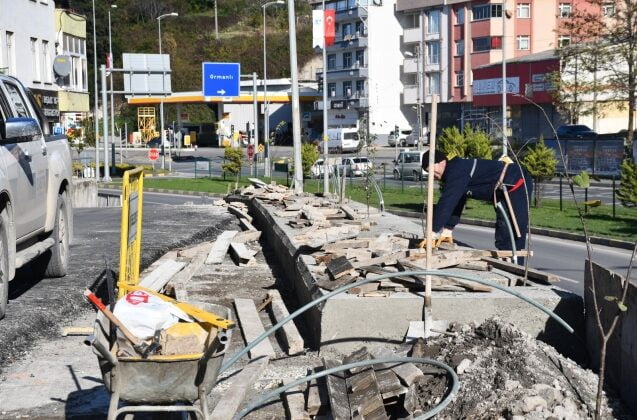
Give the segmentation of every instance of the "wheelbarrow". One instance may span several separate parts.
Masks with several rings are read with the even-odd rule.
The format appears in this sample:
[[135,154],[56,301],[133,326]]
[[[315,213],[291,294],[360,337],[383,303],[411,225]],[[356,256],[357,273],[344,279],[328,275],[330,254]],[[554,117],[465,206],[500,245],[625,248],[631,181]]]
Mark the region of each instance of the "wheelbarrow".
[[[203,353],[168,355],[152,355],[146,358],[117,356],[117,340],[111,337],[110,321],[99,311],[95,322],[93,334],[88,341],[97,356],[104,383],[111,394],[107,420],[114,420],[123,413],[156,412],[190,412],[205,420],[210,418],[206,397],[215,384],[223,358],[231,337],[231,330],[220,330],[207,323],[199,324],[208,332]],[[228,308],[215,304],[199,302],[189,302],[201,309],[214,313],[229,320],[231,312]],[[125,406],[119,407],[120,401],[126,402]],[[200,401],[199,407],[193,403]]]

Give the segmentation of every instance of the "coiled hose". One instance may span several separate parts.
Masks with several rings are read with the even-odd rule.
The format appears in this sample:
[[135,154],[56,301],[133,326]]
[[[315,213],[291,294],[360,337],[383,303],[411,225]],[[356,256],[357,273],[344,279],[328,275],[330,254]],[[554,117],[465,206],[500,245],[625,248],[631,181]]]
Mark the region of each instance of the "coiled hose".
[[[219,374],[226,370],[264,339],[278,330],[285,324],[314,306],[336,295],[353,288],[372,282],[399,276],[411,276],[436,275],[472,281],[498,289],[519,298],[541,310],[555,320],[569,332],[574,333],[573,328],[555,313],[532,299],[527,297],[512,289],[484,279],[447,270],[418,270],[384,274],[360,280],[354,283],[348,284],[334,290],[306,304],[263,333],[221,366]],[[321,376],[314,376],[321,374],[327,375],[350,367],[340,366],[340,369],[328,370],[298,380],[268,393],[259,398],[238,414],[235,418],[240,418],[269,399],[292,387]],[[424,359],[426,363],[441,367],[452,374],[452,392],[439,404],[419,418],[428,418],[434,415],[444,408],[450,402],[458,388],[457,377],[451,368],[444,363],[428,359]],[[383,359],[365,361],[370,364],[381,363]]]

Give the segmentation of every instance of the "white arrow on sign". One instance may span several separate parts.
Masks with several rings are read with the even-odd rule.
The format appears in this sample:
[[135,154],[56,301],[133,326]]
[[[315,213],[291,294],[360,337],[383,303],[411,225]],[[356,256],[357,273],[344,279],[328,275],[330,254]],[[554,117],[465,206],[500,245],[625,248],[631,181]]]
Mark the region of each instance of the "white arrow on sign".
[[223,89],[219,90],[218,89],[217,93],[223,96],[224,94],[225,96],[226,91]]

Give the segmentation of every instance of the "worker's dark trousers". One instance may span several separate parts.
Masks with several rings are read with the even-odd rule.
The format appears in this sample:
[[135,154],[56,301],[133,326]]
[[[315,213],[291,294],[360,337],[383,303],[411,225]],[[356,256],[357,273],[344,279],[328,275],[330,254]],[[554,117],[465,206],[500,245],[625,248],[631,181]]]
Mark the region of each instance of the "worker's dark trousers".
[[[521,234],[520,238],[515,237],[515,229],[513,226],[512,220],[508,214],[508,209],[502,193],[498,193],[497,198],[502,204],[508,215],[515,240],[515,244],[516,250],[521,250],[526,249],[526,240],[528,224],[528,204],[532,196],[533,184],[529,178],[526,178],[530,181],[526,183],[527,188],[523,185],[515,191],[509,193],[510,200],[517,219],[517,221]],[[498,250],[512,250],[511,238],[507,224],[502,215],[500,210],[496,209],[497,216],[495,234],[495,245]]]

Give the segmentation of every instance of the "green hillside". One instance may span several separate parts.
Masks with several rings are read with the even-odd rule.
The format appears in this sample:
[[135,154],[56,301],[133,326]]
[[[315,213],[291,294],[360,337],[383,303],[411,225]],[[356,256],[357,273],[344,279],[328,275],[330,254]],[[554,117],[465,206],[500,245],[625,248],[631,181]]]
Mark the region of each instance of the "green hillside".
[[[201,61],[240,62],[243,75],[255,72],[261,77],[263,72],[263,14],[260,1],[234,0],[218,0],[218,18],[219,40],[215,39],[214,2],[210,0],[117,0],[110,2],[100,0],[96,2],[98,66],[104,62],[108,49],[108,10],[111,9],[113,51],[116,66],[121,66],[122,52],[149,53],[158,53],[158,27],[156,17],[166,13],[177,12],[179,16],[162,19],[162,51],[171,55],[173,88],[175,92],[201,89]],[[268,78],[289,77],[289,58],[287,5],[276,5],[267,8],[268,50]],[[311,10],[306,0],[295,2],[296,11],[298,64],[300,68],[315,55],[311,47]],[[92,78],[93,70],[92,0],[67,0],[56,2],[57,7],[69,7],[87,16],[87,48],[89,57],[88,70],[90,80],[89,87],[92,94],[93,86]],[[121,110],[130,116],[132,110]],[[110,9],[111,2],[119,7]],[[167,108],[167,120],[172,118]],[[122,82],[116,78],[115,82],[118,86]]]

